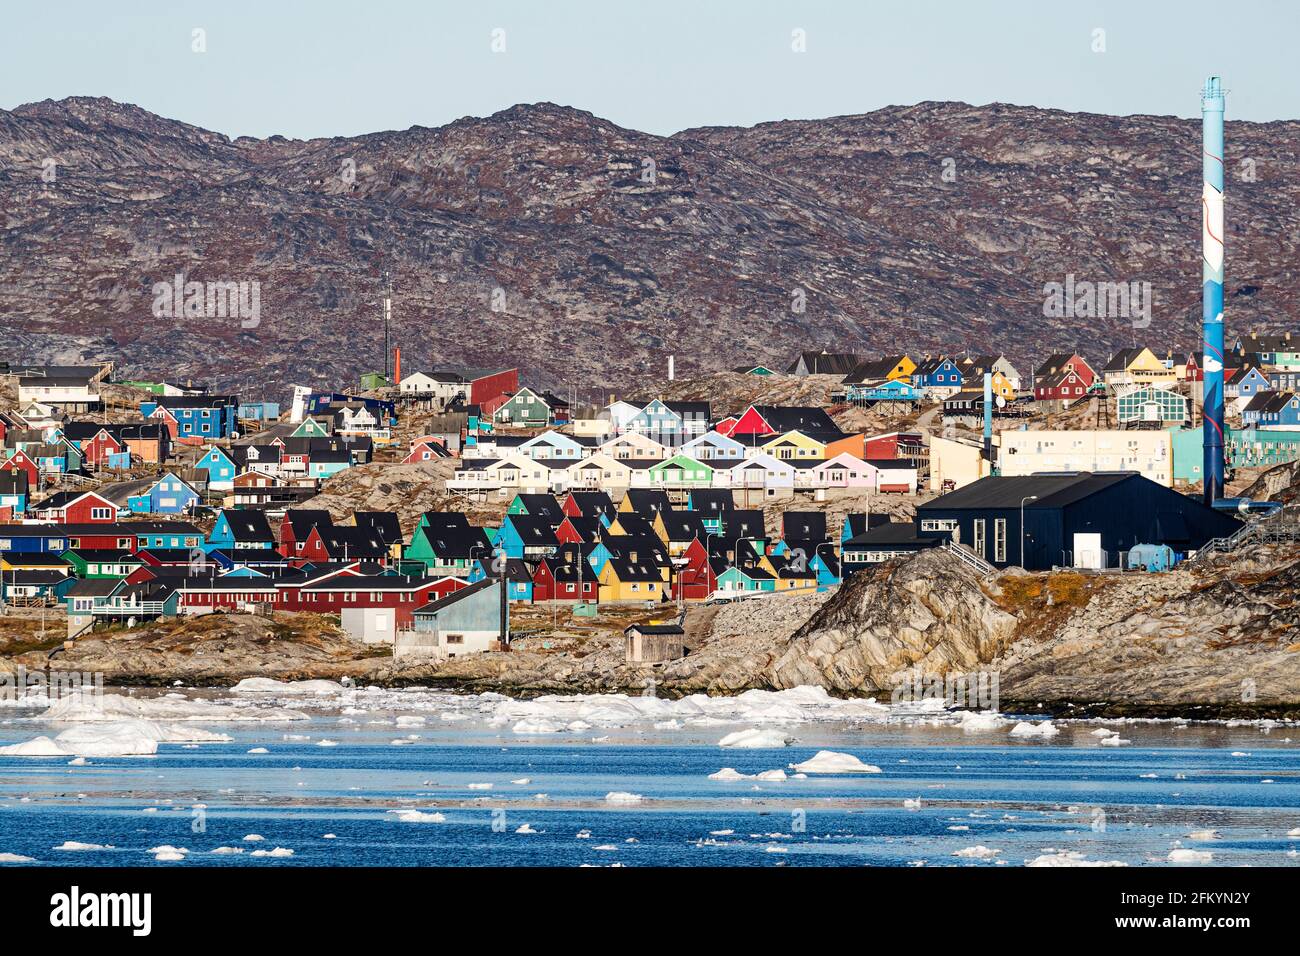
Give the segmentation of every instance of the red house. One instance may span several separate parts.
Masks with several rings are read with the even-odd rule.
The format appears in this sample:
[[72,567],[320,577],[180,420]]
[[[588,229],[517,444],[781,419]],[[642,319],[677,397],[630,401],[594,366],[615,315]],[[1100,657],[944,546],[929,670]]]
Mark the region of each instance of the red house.
[[607,515],[612,519],[616,512],[616,508],[606,492],[600,491],[575,491],[569,493],[561,507],[562,513],[568,516],[579,518],[598,518],[602,515]]
[[670,597],[675,600],[680,596],[683,600],[706,600],[717,588],[716,570],[708,559],[705,545],[697,537],[686,549],[682,555],[686,563],[678,568],[672,578]]
[[1076,353],[1061,353],[1050,356],[1035,372],[1034,383],[1035,401],[1075,401],[1085,395],[1096,379],[1096,374],[1086,360]]
[[123,450],[123,445],[107,429],[102,429],[91,439],[82,443],[81,448],[84,462],[97,467],[107,460],[110,455],[120,454]]
[[148,416],[148,420],[157,423],[163,424],[166,428],[172,442],[176,441],[179,429],[177,420],[174,414],[164,407],[159,406]]
[[0,470],[21,470],[26,472],[28,477],[28,489],[38,489],[39,473],[39,467],[37,463],[27,456],[25,452],[19,450],[14,452],[11,457],[0,463]]
[[333,576],[297,587],[279,586],[284,609],[320,613],[339,613],[346,608],[384,607],[393,610],[397,627],[412,624],[414,610],[468,586],[466,580],[450,577],[434,578],[417,576],[352,574]]
[[895,432],[865,438],[864,443],[864,452],[862,456],[864,460],[900,459],[921,457],[924,444],[922,436],[915,432]]
[[594,602],[598,600],[598,580],[594,571],[582,560],[567,562],[561,558],[544,558],[538,564],[533,576],[533,594],[532,599],[534,603],[554,601],[562,603]]
[[487,406],[495,401],[492,411],[519,390],[519,377],[517,367],[486,373],[470,379],[468,404],[477,404],[484,407],[484,416],[491,415]]
[[316,526],[333,527],[332,515],[327,510],[308,509],[287,509],[282,518],[278,534],[279,552],[287,559],[298,559],[302,554],[307,539]]
[[70,492],[59,492],[34,507],[34,515],[37,519],[67,524],[79,524],[112,523],[116,522],[118,507],[114,503],[94,492]]

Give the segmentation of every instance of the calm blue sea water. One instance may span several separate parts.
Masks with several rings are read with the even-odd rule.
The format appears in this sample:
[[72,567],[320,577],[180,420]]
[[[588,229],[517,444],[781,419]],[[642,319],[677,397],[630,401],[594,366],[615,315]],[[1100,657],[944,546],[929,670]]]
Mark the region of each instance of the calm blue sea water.
[[[1168,867],[1171,848],[1210,852],[1210,865],[1297,864],[1300,807],[1300,728],[1157,723],[1113,726],[1132,742],[1124,747],[1100,747],[1092,723],[1068,724],[1049,742],[1011,738],[1006,731],[972,734],[951,726],[840,721],[782,725],[796,742],[780,749],[720,749],[718,739],[748,722],[657,730],[648,724],[522,736],[483,720],[431,721],[425,726],[372,725],[405,712],[398,706],[340,720],[340,708],[312,706],[310,720],[285,723],[202,725],[234,739],[191,749],[164,743],[153,757],[91,758],[86,765],[71,766],[66,758],[0,757],[0,851],[55,865],[242,866],[360,865],[893,866],[998,866],[1072,850],[1088,859]],[[884,772],[775,782],[710,780],[724,766],[748,774],[788,767],[822,749],[851,753]],[[0,720],[0,746],[67,728],[6,714]],[[180,862],[159,862],[147,851],[164,844],[189,850]],[[443,814],[442,822],[407,822],[390,810]],[[639,795],[640,803],[616,804],[605,800],[611,791]],[[113,847],[87,851],[55,850],[66,841]],[[252,856],[277,847],[294,851],[289,857]],[[972,847],[988,848],[984,857],[953,856]],[[238,847],[243,854],[212,854],[216,847]],[[1216,830],[1213,839],[1191,839],[1189,833]]]

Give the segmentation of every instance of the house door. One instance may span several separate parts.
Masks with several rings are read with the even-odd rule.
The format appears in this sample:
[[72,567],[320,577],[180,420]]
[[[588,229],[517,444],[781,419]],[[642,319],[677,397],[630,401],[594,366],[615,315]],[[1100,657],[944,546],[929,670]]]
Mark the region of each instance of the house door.
[[1149,402],[1144,404],[1143,409],[1143,420],[1150,422],[1157,422],[1161,420],[1161,415],[1159,403],[1154,402]]
[[1100,569],[1104,567],[1104,553],[1102,549],[1100,533],[1075,533],[1073,537],[1073,545],[1074,567],[1088,569]]

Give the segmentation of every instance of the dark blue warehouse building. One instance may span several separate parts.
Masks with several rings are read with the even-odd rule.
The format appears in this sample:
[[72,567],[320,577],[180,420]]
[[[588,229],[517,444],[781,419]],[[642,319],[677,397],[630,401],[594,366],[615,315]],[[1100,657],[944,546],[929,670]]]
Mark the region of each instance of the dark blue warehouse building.
[[1137,544],[1165,544],[1180,553],[1199,548],[1214,538],[1231,534],[1241,526],[1239,520],[1133,472],[1089,473],[1083,472],[985,478],[917,507],[916,532],[918,538],[953,538],[996,566],[1022,565],[1029,570],[1045,570],[1055,566],[1095,568],[1120,566],[1120,556]]

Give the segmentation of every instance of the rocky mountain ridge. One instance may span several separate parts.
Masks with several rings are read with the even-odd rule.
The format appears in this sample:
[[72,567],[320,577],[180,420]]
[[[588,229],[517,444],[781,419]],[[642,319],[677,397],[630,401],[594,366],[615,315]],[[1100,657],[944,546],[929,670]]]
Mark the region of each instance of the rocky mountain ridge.
[[[1009,106],[930,103],[826,119],[689,130],[664,138],[626,129],[580,110],[542,102],[428,128],[308,140],[230,138],[105,99],[79,97],[0,111],[0,316],[12,360],[114,359],[123,372],[192,377],[274,399],[291,383],[343,385],[382,365],[381,275],[391,273],[395,292],[391,344],[402,347],[406,369],[451,363],[519,366],[537,384],[612,389],[661,384],[670,353],[684,376],[760,361],[783,366],[799,348],[1005,351],[1026,362],[1052,348],[1081,348],[1094,356],[1141,339],[1159,346],[1194,348],[1199,314],[1199,124],[1167,117],[1112,117]],[[1293,327],[1300,313],[1296,300],[1300,122],[1228,123],[1228,331]],[[1043,286],[1071,275],[1082,281],[1150,282],[1155,303],[1149,329],[1123,319],[1044,318]],[[155,317],[153,286],[179,274],[194,282],[258,282],[261,314],[252,326],[235,315]]]

